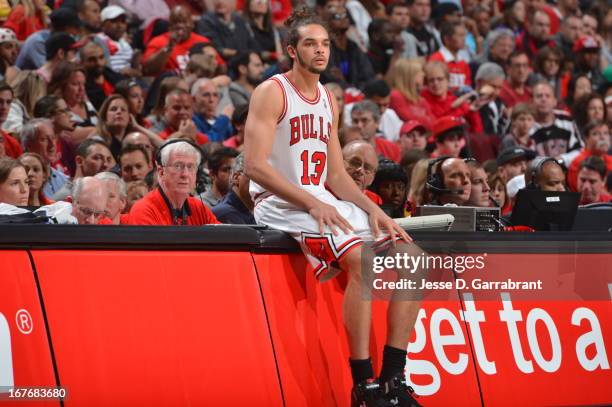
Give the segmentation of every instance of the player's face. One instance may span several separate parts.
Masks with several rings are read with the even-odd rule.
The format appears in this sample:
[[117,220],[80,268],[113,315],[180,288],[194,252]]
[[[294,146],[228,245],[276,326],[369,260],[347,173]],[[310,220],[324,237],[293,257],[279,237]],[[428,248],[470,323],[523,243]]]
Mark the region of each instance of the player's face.
[[326,68],[328,63],[330,52],[330,41],[329,36],[325,28],[317,24],[303,26],[299,28],[300,36],[296,49],[290,48],[290,55],[295,54],[295,61],[303,68],[314,74],[321,74]]

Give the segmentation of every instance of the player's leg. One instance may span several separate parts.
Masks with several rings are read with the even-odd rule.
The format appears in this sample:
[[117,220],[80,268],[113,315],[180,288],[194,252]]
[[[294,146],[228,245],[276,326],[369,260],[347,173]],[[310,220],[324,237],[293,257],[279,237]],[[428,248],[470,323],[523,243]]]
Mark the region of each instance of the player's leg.
[[371,295],[370,291],[372,275],[372,270],[368,267],[363,267],[364,258],[373,258],[372,250],[363,244],[347,253],[340,262],[341,269],[348,273],[348,281],[343,300],[343,317],[348,337],[350,357],[349,361],[354,384],[351,399],[351,406],[382,407],[387,407],[392,405],[381,396],[378,384],[368,382],[374,375],[369,351],[371,323]]
[[[407,358],[407,348],[411,333],[416,322],[421,303],[422,291],[418,289],[397,289],[392,295],[387,314],[387,338],[383,353],[383,363],[379,380],[384,391],[388,394],[388,398],[397,400],[398,406],[414,406],[418,405],[411,395],[411,390],[405,383],[404,371]],[[393,257],[397,254],[418,257],[424,253],[416,244],[410,243],[398,242],[395,247],[390,248],[387,255]],[[413,271],[406,269],[397,269],[397,279],[408,279],[416,282],[419,288],[422,279],[426,278],[427,269],[423,267]]]

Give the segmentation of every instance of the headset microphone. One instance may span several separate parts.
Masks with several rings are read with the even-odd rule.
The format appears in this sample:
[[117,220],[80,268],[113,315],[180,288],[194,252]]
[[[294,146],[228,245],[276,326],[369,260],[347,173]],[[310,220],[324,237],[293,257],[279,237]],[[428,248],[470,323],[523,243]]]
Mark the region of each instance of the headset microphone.
[[501,208],[500,204],[496,201],[493,197],[489,196],[489,200],[493,203],[495,207],[499,207]]
[[428,190],[438,194],[446,194],[461,195],[464,193],[464,189],[456,189],[440,188],[434,185],[427,183],[426,186]]

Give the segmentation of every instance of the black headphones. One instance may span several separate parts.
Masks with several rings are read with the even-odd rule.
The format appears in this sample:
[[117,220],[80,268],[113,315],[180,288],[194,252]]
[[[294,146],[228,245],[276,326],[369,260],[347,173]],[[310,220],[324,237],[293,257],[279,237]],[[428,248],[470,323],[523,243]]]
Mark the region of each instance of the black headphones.
[[[440,156],[442,157],[435,158],[429,161],[427,169],[426,188],[431,192],[435,194],[444,193],[446,189],[444,185],[443,178],[440,168],[443,162],[453,157],[449,156]],[[434,172],[434,166],[438,165]]]
[[530,183],[526,186],[531,189],[540,189],[540,188],[537,182],[537,178],[540,174],[542,170],[544,165],[549,162],[553,162],[559,165],[559,162],[555,158],[549,157],[540,157],[535,159],[538,161],[532,169],[530,174],[531,176]]
[[182,142],[190,145],[195,148],[199,155],[200,159],[200,163],[198,166],[196,174],[196,189],[198,193],[204,192],[207,178],[207,174],[204,170],[205,154],[201,147],[196,143],[192,140],[179,138],[168,140],[158,148],[155,157],[155,162],[156,166],[161,167],[162,165],[162,150],[168,146],[174,144]]

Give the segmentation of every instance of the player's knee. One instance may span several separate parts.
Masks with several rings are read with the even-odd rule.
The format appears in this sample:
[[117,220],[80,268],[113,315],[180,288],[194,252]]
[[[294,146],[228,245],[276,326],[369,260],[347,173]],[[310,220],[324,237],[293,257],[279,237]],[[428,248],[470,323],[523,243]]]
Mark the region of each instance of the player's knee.
[[371,268],[372,263],[373,253],[362,245],[358,248],[354,249],[346,255],[342,262],[343,269],[349,274],[349,278],[352,278],[362,280],[369,280],[373,275],[372,266]]

